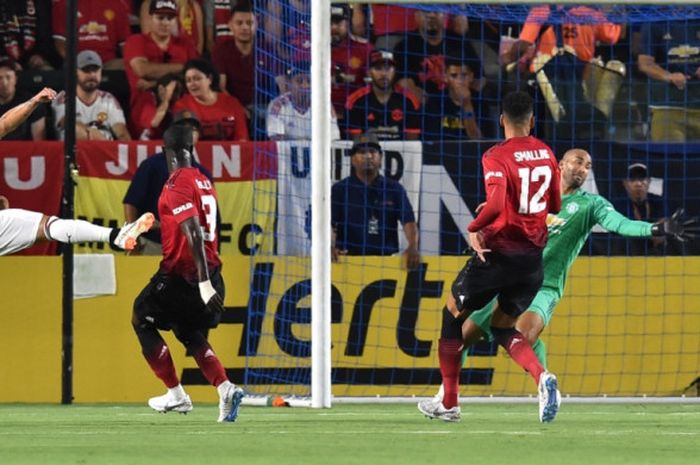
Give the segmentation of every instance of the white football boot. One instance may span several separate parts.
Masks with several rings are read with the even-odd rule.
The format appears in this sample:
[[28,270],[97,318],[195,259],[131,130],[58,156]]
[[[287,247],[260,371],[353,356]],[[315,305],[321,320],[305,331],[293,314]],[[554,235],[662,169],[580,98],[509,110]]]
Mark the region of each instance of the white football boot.
[[539,409],[539,418],[542,423],[552,422],[555,418],[559,409],[561,402],[561,395],[559,390],[556,376],[554,374],[544,371],[540,377],[538,387]]
[[121,249],[129,251],[133,250],[136,246],[138,237],[151,229],[155,222],[155,216],[151,213],[144,213],[134,222],[126,224],[122,227],[114,240],[114,244]]
[[457,406],[447,409],[443,406],[442,401],[435,398],[420,401],[417,406],[418,410],[427,417],[433,419],[439,419],[448,422],[457,422],[461,421],[461,408]]
[[244,395],[244,390],[232,383],[228,382],[228,384],[225,388],[223,394],[220,395],[219,408],[220,412],[217,422],[235,422],[238,415],[241,402]]
[[148,400],[148,405],[157,412],[166,413],[171,411],[185,414],[189,412],[193,409],[193,405],[189,396],[187,395],[181,398],[177,398],[169,392],[161,396],[153,397]]

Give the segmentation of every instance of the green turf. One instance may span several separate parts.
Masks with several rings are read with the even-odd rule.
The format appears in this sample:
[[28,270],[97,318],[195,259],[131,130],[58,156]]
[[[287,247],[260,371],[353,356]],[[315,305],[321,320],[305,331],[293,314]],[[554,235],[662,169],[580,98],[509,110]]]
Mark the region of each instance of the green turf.
[[207,465],[222,464],[393,464],[495,464],[532,465],[700,464],[700,404],[647,404],[641,405],[565,404],[554,424],[544,425],[537,422],[537,404],[464,404],[462,423],[445,423],[424,418],[412,404],[397,405],[338,405],[328,410],[243,407],[238,422],[231,424],[216,424],[217,409],[212,405],[197,405],[189,415],[153,413],[143,406],[123,405],[58,406],[52,405],[0,405],[0,464],[54,465],[59,464],[169,464]]

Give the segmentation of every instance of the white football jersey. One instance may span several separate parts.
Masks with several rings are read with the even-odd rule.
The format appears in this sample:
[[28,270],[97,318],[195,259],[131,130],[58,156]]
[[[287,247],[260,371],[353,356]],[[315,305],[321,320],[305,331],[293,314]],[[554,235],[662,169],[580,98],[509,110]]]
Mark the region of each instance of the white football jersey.
[[[267,136],[270,138],[277,136],[285,140],[311,140],[311,114],[310,109],[303,113],[293,106],[289,93],[285,93],[272,100],[268,106],[266,117],[266,124]],[[331,121],[331,140],[335,140],[340,139],[340,133],[336,117],[334,116]]]
[[[114,139],[111,127],[115,124],[120,123],[125,124],[125,118],[124,113],[117,99],[109,92],[97,90],[97,98],[92,104],[88,105],[76,97],[76,122],[88,125],[93,125],[101,129],[102,133],[110,140]],[[61,91],[53,101],[52,106],[55,116],[56,131],[60,139],[64,140],[63,120],[65,116],[65,91]]]

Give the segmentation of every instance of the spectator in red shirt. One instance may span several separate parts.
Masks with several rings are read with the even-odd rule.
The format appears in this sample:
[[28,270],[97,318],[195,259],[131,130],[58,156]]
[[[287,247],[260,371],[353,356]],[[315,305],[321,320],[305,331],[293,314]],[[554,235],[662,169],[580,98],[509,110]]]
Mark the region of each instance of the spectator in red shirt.
[[217,43],[214,47],[212,55],[212,62],[214,66],[220,73],[220,83],[222,88],[235,97],[246,107],[254,102],[255,84],[255,68],[256,64],[255,47],[256,22],[251,3],[246,0],[238,0],[232,9],[228,23],[231,33],[230,37]]
[[194,59],[187,62],[184,69],[185,77],[185,83],[188,93],[179,99],[174,106],[173,111],[189,110],[199,115],[202,127],[201,134],[201,140],[233,140],[244,141],[249,139],[245,110],[238,99],[230,95],[220,92],[218,85],[218,73],[208,61],[201,59]]
[[[128,13],[122,0],[78,0],[77,32],[78,36],[78,51],[92,50],[98,53],[104,64],[105,69],[122,69],[124,65],[123,61],[118,58],[130,32]],[[65,59],[66,52],[65,48],[66,34],[65,26],[66,10],[66,0],[55,0],[53,5],[52,20],[54,43],[59,54]]]
[[177,7],[174,0],[151,0],[149,11],[151,18],[151,32],[131,36],[127,39],[124,51],[126,73],[129,83],[132,105],[138,97],[138,93],[149,89],[155,86],[157,80],[167,74],[180,72],[187,61],[198,56],[196,51],[188,39],[172,35],[172,29],[176,19]]
[[140,140],[154,140],[161,139],[164,132],[169,126],[171,122],[171,110],[173,106],[182,95],[184,90],[184,83],[181,75],[179,73],[166,75],[157,80],[157,86],[146,92],[141,92],[131,105],[130,130],[133,137]]
[[[197,0],[174,0],[177,6],[177,22],[174,26],[173,34],[188,39],[200,55],[204,52],[204,22],[202,8]],[[139,17],[140,28],[142,33],[150,32],[151,28],[150,13],[150,0],[143,0],[140,8]]]
[[349,14],[348,8],[343,5],[332,5],[331,10],[331,55],[333,79],[332,84],[331,97],[336,114],[341,118],[344,113],[344,106],[348,96],[355,91],[365,85],[366,70],[368,66],[369,56],[373,48],[366,40],[358,38],[348,32]]

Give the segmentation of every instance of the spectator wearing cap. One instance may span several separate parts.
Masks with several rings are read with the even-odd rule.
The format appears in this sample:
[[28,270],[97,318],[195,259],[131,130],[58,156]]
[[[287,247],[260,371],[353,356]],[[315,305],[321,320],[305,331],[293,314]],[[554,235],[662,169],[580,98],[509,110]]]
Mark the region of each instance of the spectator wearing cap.
[[158,79],[156,87],[145,92],[141,92],[132,104],[130,115],[130,130],[134,138],[141,140],[148,140],[161,139],[164,132],[172,122],[171,111],[176,101],[180,99],[184,91],[184,83],[181,73],[166,75]]
[[[0,59],[0,115],[3,115],[10,110],[32,98],[31,94],[17,90],[17,65],[15,61],[9,58]],[[20,125],[3,137],[3,140],[42,140],[46,139],[46,121],[47,109],[46,105],[40,104]]]
[[470,67],[475,76],[472,86],[472,91],[481,91],[485,83],[482,74],[482,68],[480,60],[470,43],[464,43],[464,38],[448,31],[446,27],[446,18],[443,13],[417,10],[415,13],[418,26],[418,34],[412,34],[396,45],[393,50],[396,57],[396,67],[399,78],[398,83],[409,90],[423,102],[427,101],[427,95],[437,94],[444,89],[446,84],[444,80],[446,57],[455,57]]
[[348,96],[365,85],[366,70],[373,47],[366,40],[355,36],[349,32],[349,8],[344,5],[331,5],[331,54],[332,78],[331,98],[336,113],[341,119],[344,115],[344,106]]
[[[187,39],[191,43],[199,55],[203,54],[205,44],[204,31],[204,15],[199,1],[195,0],[173,0],[177,7],[177,19],[174,25],[173,35]],[[149,32],[152,25],[150,16],[151,0],[143,0],[139,10],[139,21],[142,34],[143,33]]]
[[158,79],[168,74],[182,72],[185,62],[198,56],[197,52],[188,39],[172,34],[177,15],[177,6],[174,0],[151,0],[149,8],[151,27],[149,32],[132,35],[127,39],[124,49],[125,70],[129,84],[131,103],[138,97],[138,93],[154,87]]
[[351,152],[352,174],[333,185],[331,195],[332,241],[332,260],[337,261],[340,255],[393,255],[399,252],[398,224],[401,223],[408,245],[403,254],[408,269],[416,269],[420,262],[420,255],[418,251],[418,230],[413,209],[403,185],[394,180],[380,175],[382,163],[382,150],[375,133],[366,133],[355,137]]
[[[131,140],[130,134],[127,129],[124,113],[118,101],[111,93],[99,89],[102,77],[102,60],[96,52],[89,50],[84,50],[77,55],[76,118],[76,140]],[[52,105],[57,134],[62,141],[65,137],[65,130],[64,125],[66,106],[66,94],[63,90],[57,96]]]
[[651,179],[646,165],[640,162],[634,162],[628,166],[627,172],[627,176],[622,182],[628,197],[628,203],[627,208],[621,209],[620,212],[626,212],[631,219],[647,221],[653,221],[654,215],[658,216],[659,211],[653,211],[653,205],[649,193],[649,188]]
[[481,139],[481,132],[477,123],[477,105],[475,104],[471,88],[474,78],[474,72],[469,66],[458,59],[447,58],[444,77],[447,87],[439,94],[431,96],[424,108],[423,140],[448,140]]
[[[130,32],[128,12],[122,0],[77,0],[77,29],[78,51],[89,50],[95,51],[101,57],[106,69],[124,69],[124,63],[119,57]],[[52,21],[54,44],[61,57],[65,59],[66,53],[66,30],[67,0],[57,0],[53,2]]]
[[[137,250],[131,253],[138,255],[162,255],[161,237],[160,233],[158,209],[158,200],[164,185],[169,177],[167,162],[164,152],[157,152],[144,160],[138,167],[131,181],[123,200],[125,221],[130,222],[147,212],[153,212],[157,221],[150,231],[140,236]],[[172,125],[184,125],[193,128],[193,145],[196,145],[199,140],[201,126],[197,115],[189,111],[181,111],[174,115]],[[201,172],[213,183],[212,174],[193,159],[193,166]]]
[[212,65],[208,61],[201,59],[188,60],[184,68],[185,84],[187,91],[174,105],[174,111],[189,110],[201,116],[201,140],[216,140],[245,141],[249,139],[245,110],[236,97],[220,92],[218,84],[218,74]]
[[[288,91],[272,100],[268,106],[266,118],[267,137],[272,140],[311,140],[310,77],[308,63],[299,63],[296,67],[290,68],[287,74],[287,87]],[[331,129],[331,139],[340,139],[340,133],[336,117],[332,114]]]
[[[616,210],[631,219],[652,222],[659,220],[664,216],[664,208],[662,198],[650,193],[651,177],[647,165],[641,162],[636,161],[628,165],[626,176],[622,181],[626,195],[614,199],[613,204]],[[649,238],[634,238],[612,237],[606,239],[606,252],[610,254],[633,255],[659,255],[667,253],[674,253],[675,245],[669,244],[670,248],[666,250],[664,238],[655,237]],[[601,244],[598,240],[594,248],[600,249]]]
[[347,116],[345,123],[347,135],[352,136],[360,134],[372,128],[376,135],[382,140],[418,139],[420,135],[420,127],[418,117],[420,103],[417,97],[405,89],[399,86],[394,86],[394,82],[396,73],[393,53],[385,50],[375,50],[370,55],[370,66],[369,70],[370,84],[356,91],[349,96],[346,105]]

